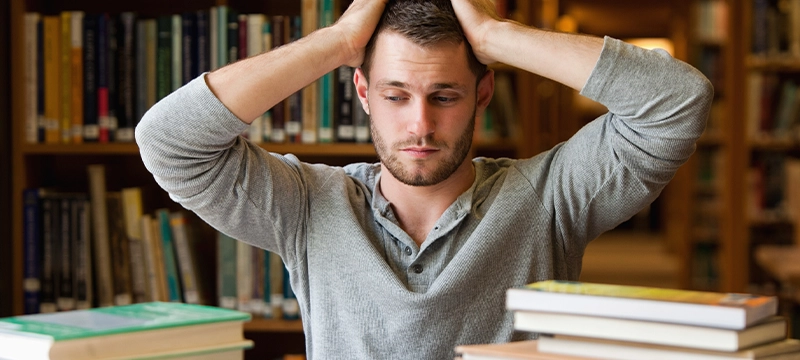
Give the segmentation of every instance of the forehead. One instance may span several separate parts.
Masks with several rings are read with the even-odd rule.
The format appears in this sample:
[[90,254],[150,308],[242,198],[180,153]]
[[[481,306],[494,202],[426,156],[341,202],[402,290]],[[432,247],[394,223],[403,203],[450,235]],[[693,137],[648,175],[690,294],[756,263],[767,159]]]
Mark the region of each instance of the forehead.
[[383,32],[377,37],[370,72],[370,83],[383,83],[395,81],[420,85],[442,83],[466,85],[475,83],[475,76],[470,70],[467,59],[466,44],[441,43],[422,47],[396,32]]

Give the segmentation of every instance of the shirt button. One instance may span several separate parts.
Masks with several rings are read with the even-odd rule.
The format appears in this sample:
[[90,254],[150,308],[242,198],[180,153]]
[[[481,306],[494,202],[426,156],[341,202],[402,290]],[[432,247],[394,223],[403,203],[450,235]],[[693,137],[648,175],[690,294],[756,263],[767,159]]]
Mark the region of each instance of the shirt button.
[[421,265],[417,264],[412,267],[412,271],[417,274],[419,274],[423,272],[423,267]]
[[405,254],[409,256],[412,255],[412,249],[408,246],[407,246],[404,251],[405,251]]

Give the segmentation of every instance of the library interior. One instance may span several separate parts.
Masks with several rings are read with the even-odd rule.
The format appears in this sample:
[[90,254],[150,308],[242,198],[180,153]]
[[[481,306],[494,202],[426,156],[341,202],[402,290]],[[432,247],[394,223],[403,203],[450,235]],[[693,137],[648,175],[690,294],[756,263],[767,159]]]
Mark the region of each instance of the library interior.
[[[202,73],[293,41],[333,22],[349,4],[349,0],[215,0],[185,1],[11,0],[0,5],[0,173],[0,205],[0,318],[49,311],[153,301],[182,301],[242,310],[254,315],[244,326],[244,336],[256,345],[244,357],[256,359],[290,358],[305,352],[302,322],[280,258],[221,234],[169,198],[145,168],[133,137],[136,123],[152,104]],[[790,337],[800,338],[800,73],[800,0],[495,0],[499,15],[538,28],[616,38],[646,48],[661,48],[698,69],[713,83],[714,96],[707,127],[690,158],[651,206],[589,244],[585,252],[580,280],[586,282],[777,296],[780,314],[788,316]],[[294,154],[303,161],[336,165],[378,161],[369,133],[369,122],[352,93],[353,69],[344,66],[298,92],[255,121],[244,137],[273,153]],[[496,82],[493,100],[476,123],[471,156],[529,158],[553,147],[608,110],[566,86],[505,64],[493,64]],[[30,233],[47,234],[63,242],[40,245],[31,256]],[[171,270],[180,278],[180,287],[171,288],[168,280]],[[31,223],[30,208],[49,218]],[[151,265],[162,279],[157,284],[149,280]],[[37,300],[32,304],[30,290],[37,288]],[[99,247],[97,236],[106,237],[105,246]],[[172,264],[163,259],[174,251]],[[163,248],[170,236],[173,248]],[[249,281],[236,280],[247,272]],[[98,231],[95,222],[108,224]]]

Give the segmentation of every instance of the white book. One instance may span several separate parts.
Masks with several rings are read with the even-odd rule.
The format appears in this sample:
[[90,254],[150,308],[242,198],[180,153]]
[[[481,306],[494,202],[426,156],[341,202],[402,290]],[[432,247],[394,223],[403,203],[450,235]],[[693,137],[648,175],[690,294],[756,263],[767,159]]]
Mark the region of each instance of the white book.
[[721,351],[734,351],[786,338],[787,323],[785,318],[776,316],[743,330],[735,330],[665,323],[557,313],[518,311],[514,313],[514,328],[518,330],[548,334],[558,334],[674,346]]

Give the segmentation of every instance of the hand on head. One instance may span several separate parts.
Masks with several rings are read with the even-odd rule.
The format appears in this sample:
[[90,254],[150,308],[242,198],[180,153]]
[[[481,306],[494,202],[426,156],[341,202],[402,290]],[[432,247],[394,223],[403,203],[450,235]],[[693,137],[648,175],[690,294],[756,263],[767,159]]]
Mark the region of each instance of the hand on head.
[[485,35],[489,33],[492,25],[502,20],[497,13],[494,3],[490,0],[452,0],[451,2],[457,17],[467,39],[470,44],[475,55],[480,62],[487,65],[497,61],[488,54],[486,48],[487,44]]
[[336,23],[336,27],[341,30],[341,35],[345,37],[349,45],[347,51],[351,54],[346,64],[352,67],[359,67],[363,61],[364,55],[364,50],[372,35],[379,21],[388,0],[355,0],[342,15]]

